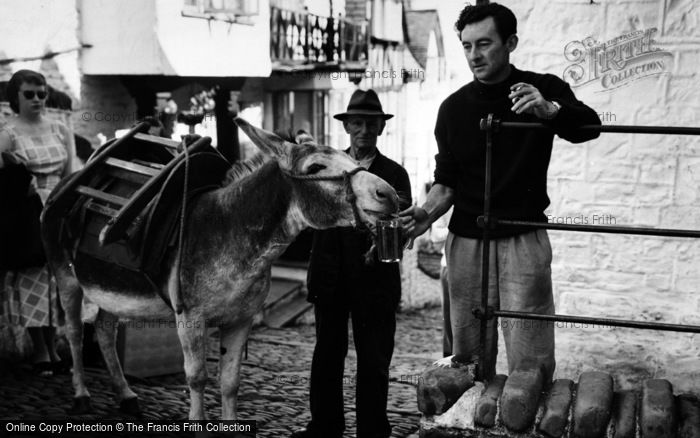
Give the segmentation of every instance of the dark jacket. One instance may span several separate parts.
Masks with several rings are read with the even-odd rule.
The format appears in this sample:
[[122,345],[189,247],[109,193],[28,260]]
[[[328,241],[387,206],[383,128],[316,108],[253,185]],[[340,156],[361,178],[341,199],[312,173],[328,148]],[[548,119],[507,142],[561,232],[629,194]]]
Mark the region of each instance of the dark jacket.
[[[371,233],[367,230],[360,230],[349,227],[339,227],[326,230],[315,230],[314,234],[307,280],[310,302],[317,302],[322,299],[347,303],[354,300],[390,300],[393,306],[398,304],[401,292],[401,281],[398,263],[381,263],[376,260],[376,251],[373,251],[373,261],[368,266],[365,262],[365,255],[372,245]],[[394,161],[379,153],[367,171],[382,178],[394,188],[399,195],[401,210],[410,206],[412,199],[409,179],[406,170]]]

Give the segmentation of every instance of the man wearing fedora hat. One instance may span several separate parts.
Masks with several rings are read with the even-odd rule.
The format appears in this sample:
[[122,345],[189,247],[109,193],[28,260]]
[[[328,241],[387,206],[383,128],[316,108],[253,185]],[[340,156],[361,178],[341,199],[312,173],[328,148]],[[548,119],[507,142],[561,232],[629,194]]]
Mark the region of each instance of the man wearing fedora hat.
[[[391,436],[391,428],[386,415],[390,364],[394,346],[395,314],[401,296],[401,282],[398,263],[378,263],[376,252],[370,253],[372,238],[369,231],[342,227],[327,230],[315,231],[308,273],[309,302],[314,303],[316,330],[316,344],[313,356],[310,387],[311,421],[306,428],[293,433],[292,438],[341,438],[345,428],[343,399],[344,363],[348,348],[348,319],[352,321],[353,336],[357,358],[357,374],[347,380],[356,387],[357,438],[382,438]],[[364,168],[388,182],[399,194],[401,210],[411,205],[411,192],[409,178],[404,168],[379,152],[377,148],[377,137],[382,134],[386,123],[393,115],[384,113],[377,94],[372,90],[358,90],[353,93],[346,111],[333,117],[341,121],[350,139],[350,148],[345,151]]]

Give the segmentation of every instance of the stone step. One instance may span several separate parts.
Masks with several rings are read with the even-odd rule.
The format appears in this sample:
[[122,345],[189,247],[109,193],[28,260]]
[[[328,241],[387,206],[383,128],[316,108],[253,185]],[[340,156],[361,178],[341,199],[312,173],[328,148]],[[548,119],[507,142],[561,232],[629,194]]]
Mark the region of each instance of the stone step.
[[539,431],[552,438],[559,438],[564,434],[568,420],[572,399],[572,394],[574,382],[568,379],[558,379],[554,381],[548,396],[545,407],[545,412],[538,427]]
[[264,324],[271,328],[281,328],[289,324],[305,312],[311,309],[313,305],[307,301],[305,297],[301,295],[296,295],[295,297],[285,303],[276,305],[265,317],[263,321]]
[[637,398],[637,394],[631,391],[615,392],[613,403],[613,415],[614,433],[613,438],[635,438],[636,430]]
[[291,279],[277,278],[271,278],[269,293],[264,303],[263,309],[269,309],[279,302],[292,295],[300,292],[304,285],[303,282]]
[[457,373],[455,369],[445,368],[437,375],[434,371],[430,380],[431,388],[443,388],[435,396],[444,403],[436,409],[432,394],[426,393],[419,397],[419,405],[432,407],[425,410],[420,423],[420,437],[443,438],[499,437],[518,438],[602,437],[619,438],[655,438],[659,437],[700,438],[700,401],[695,393],[674,396],[672,384],[666,380],[652,379],[644,381],[642,387],[613,393],[613,379],[609,374],[598,372],[583,372],[575,386],[569,379],[557,379],[543,397],[536,389],[541,383],[541,374],[533,369],[516,371],[509,377],[499,375],[484,388],[479,381],[461,395],[453,405],[446,403],[445,391],[452,389],[449,399],[454,399],[457,389],[444,376]]
[[474,377],[472,371],[466,367],[443,367],[431,365],[427,370],[423,372],[417,386],[417,393],[418,409],[425,415],[439,415],[447,411],[462,395],[466,391],[474,385]]
[[544,376],[541,367],[534,365],[528,367],[515,370],[506,381],[500,401],[500,418],[504,425],[510,429],[517,432],[523,432],[533,425],[537,411],[538,403],[544,384]]
[[646,380],[643,384],[640,405],[640,413],[639,418],[640,434],[641,438],[660,438],[675,437],[675,433],[677,425],[675,402],[672,386],[667,380],[659,379]]
[[578,382],[573,415],[573,426],[571,436],[573,438],[598,438],[603,437],[608,426],[611,416],[613,396],[613,382],[612,378],[609,374],[600,372],[585,372],[581,374]]
[[690,394],[681,394],[676,399],[676,403],[678,408],[679,420],[679,438],[691,438],[700,437],[700,403],[697,396]]
[[495,376],[493,381],[489,383],[489,384],[479,400],[476,407],[475,422],[478,425],[486,427],[490,427],[495,425],[498,405],[498,401],[501,396],[507,377],[506,375],[500,374]]

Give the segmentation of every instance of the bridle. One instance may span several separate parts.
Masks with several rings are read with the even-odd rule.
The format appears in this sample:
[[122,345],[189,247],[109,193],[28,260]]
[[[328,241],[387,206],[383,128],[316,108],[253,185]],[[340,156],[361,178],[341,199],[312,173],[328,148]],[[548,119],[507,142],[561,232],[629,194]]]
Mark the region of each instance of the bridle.
[[359,216],[359,211],[356,202],[357,197],[353,190],[351,182],[351,177],[362,171],[368,171],[364,168],[359,166],[349,171],[344,171],[338,175],[330,175],[326,176],[316,175],[303,175],[294,173],[284,170],[281,171],[291,179],[303,181],[337,181],[342,180],[345,188],[345,200],[351,205],[355,221],[356,227],[361,229],[366,228],[366,226]]

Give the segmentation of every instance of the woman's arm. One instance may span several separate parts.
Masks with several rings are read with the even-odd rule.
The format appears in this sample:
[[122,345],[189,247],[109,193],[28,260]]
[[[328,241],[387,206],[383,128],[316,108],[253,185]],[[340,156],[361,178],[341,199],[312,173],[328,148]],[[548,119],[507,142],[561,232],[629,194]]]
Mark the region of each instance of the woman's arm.
[[0,168],[4,168],[4,164],[1,153],[10,151],[12,148],[12,140],[9,133],[4,130],[0,130]]
[[76,154],[75,149],[75,141],[73,132],[66,126],[60,123],[59,128],[65,140],[65,145],[67,152],[67,162],[64,168],[63,172],[62,177],[65,177],[73,173],[74,168],[73,163]]

